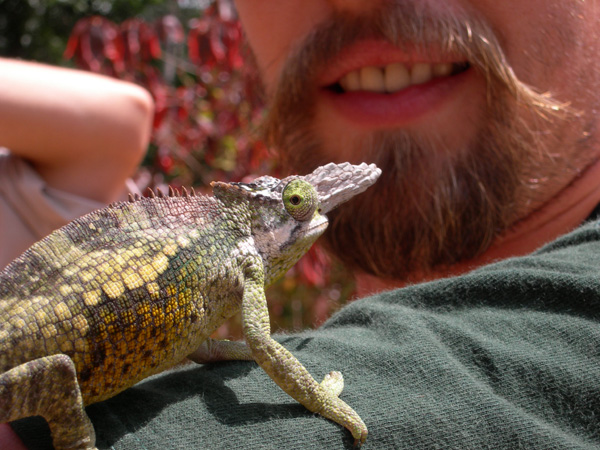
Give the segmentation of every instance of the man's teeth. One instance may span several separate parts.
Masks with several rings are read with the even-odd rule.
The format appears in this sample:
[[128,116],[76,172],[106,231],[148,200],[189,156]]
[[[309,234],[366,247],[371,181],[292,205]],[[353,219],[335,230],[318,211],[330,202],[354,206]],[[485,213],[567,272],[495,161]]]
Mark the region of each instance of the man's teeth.
[[431,64],[419,63],[409,67],[401,63],[395,63],[382,67],[368,66],[346,74],[339,82],[344,91],[364,91],[380,93],[391,93],[399,91],[413,85],[423,84],[435,78],[447,76],[451,74],[453,70],[452,64],[448,63]]

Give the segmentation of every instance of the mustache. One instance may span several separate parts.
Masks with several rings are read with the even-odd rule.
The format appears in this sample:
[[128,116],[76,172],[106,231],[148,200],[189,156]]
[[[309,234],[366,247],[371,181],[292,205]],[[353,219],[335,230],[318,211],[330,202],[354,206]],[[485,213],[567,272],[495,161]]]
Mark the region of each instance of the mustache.
[[557,101],[547,92],[539,92],[518,79],[510,65],[494,30],[481,19],[458,14],[441,13],[424,4],[399,0],[384,0],[380,6],[368,12],[355,15],[348,12],[335,12],[319,25],[298,45],[291,52],[285,63],[276,88],[272,94],[271,102],[271,112],[264,129],[267,139],[277,143],[277,135],[283,131],[277,123],[282,114],[288,114],[293,111],[308,111],[314,101],[317,77],[324,66],[343,50],[355,43],[367,39],[386,40],[401,49],[421,51],[425,57],[434,48],[437,55],[447,55],[458,62],[466,62],[485,77],[487,88],[488,103],[497,98],[498,90],[507,92],[521,104],[534,109],[542,118],[552,118],[570,113],[568,104]]

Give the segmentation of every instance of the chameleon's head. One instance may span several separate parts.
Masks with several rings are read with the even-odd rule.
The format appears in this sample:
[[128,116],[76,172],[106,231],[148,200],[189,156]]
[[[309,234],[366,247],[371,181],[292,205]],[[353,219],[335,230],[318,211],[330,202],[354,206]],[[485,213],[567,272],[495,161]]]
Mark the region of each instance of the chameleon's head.
[[267,283],[272,282],[292,267],[326,229],[328,224],[326,213],[365,190],[377,180],[382,171],[373,164],[353,165],[349,163],[335,164],[331,163],[320,167],[307,176],[291,176],[281,180],[268,176],[261,177],[250,183],[228,183],[216,182],[212,184],[216,196],[223,200],[247,203],[251,215],[252,227],[252,236],[256,250],[260,253],[265,263]]

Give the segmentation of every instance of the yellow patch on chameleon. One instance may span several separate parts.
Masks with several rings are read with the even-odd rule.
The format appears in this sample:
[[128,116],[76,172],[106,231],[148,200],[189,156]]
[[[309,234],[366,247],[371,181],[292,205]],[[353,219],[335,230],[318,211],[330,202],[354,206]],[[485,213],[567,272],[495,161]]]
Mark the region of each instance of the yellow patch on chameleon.
[[84,303],[88,306],[94,306],[98,304],[100,302],[101,298],[101,291],[99,290],[93,290],[83,294]]
[[160,292],[160,288],[158,284],[159,283],[153,282],[146,284],[146,288],[149,294],[153,297],[158,297]]
[[162,251],[165,255],[169,256],[173,256],[177,253],[178,247],[176,243],[172,242],[163,247]]
[[64,302],[60,302],[54,307],[54,311],[56,315],[57,318],[61,321],[65,321],[70,320],[72,316],[71,312],[69,308]]
[[59,291],[63,297],[67,297],[69,295],[73,293],[73,289],[70,285],[66,284],[59,286]]
[[130,270],[123,274],[123,281],[128,289],[132,290],[143,286],[144,282],[143,278],[137,273]]
[[80,335],[84,336],[88,333],[89,329],[89,324],[87,320],[83,315],[79,314],[73,318],[72,323],[74,327],[78,330]]
[[103,284],[102,289],[109,298],[115,299],[121,296],[125,291],[125,287],[122,282],[114,281],[108,281]]
[[168,267],[169,261],[168,257],[163,253],[158,253],[154,258],[152,262],[152,265],[158,274],[162,274]]
[[34,316],[38,322],[39,323],[43,323],[46,321],[47,317],[47,316],[46,312],[41,309],[34,311]]
[[49,339],[56,336],[57,334],[57,330],[54,324],[50,323],[49,323],[40,329],[42,330],[40,330],[45,339]]
[[147,283],[153,282],[158,276],[159,275],[156,270],[152,265],[153,264],[146,264],[148,265],[144,265],[139,268],[139,273],[143,280]]

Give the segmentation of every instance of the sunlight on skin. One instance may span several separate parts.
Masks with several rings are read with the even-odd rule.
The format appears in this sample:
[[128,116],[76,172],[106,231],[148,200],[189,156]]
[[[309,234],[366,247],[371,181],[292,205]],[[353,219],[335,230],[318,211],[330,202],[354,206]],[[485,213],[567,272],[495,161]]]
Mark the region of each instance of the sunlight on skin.
[[4,449],[17,450],[26,450],[26,448],[16,434],[12,429],[9,424],[4,423],[0,425],[0,448]]

